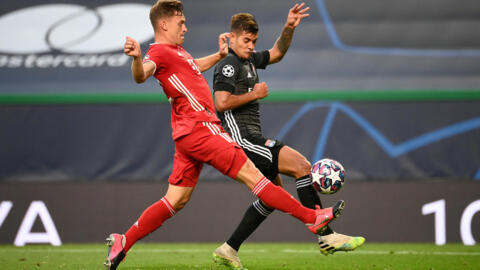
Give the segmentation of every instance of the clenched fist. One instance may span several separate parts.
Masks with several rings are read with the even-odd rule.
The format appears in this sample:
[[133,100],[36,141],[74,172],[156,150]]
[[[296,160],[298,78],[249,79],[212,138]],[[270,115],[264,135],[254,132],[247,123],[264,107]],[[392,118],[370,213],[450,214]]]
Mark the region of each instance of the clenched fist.
[[261,82],[254,85],[253,91],[258,99],[262,99],[268,96],[268,87],[266,83],[265,82]]
[[134,39],[128,36],[127,35],[124,47],[124,52],[126,55],[131,56],[135,58],[141,57],[141,49],[139,43]]

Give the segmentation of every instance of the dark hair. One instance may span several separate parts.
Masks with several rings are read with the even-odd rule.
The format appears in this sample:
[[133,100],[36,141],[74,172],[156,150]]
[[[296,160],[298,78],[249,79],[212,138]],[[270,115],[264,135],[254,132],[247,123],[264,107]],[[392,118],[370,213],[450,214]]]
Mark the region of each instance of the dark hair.
[[152,25],[155,30],[156,26],[156,23],[159,19],[176,15],[180,15],[183,14],[183,5],[181,1],[179,0],[158,0],[156,4],[154,4],[150,10],[150,20]]
[[231,32],[240,32],[245,31],[248,33],[257,34],[259,29],[258,30],[258,25],[256,21],[254,16],[248,13],[238,13],[232,16],[231,25]]

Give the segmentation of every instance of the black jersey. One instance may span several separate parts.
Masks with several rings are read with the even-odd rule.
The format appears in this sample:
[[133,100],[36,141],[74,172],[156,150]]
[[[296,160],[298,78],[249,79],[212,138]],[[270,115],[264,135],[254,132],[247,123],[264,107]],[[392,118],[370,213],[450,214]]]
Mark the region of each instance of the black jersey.
[[[240,95],[252,91],[255,84],[259,82],[257,73],[257,69],[265,69],[269,62],[270,55],[268,50],[253,53],[249,60],[240,59],[230,48],[228,55],[219,62],[215,68],[214,74],[213,87],[214,91],[227,91],[235,95]],[[216,113],[222,122],[222,126],[240,146],[243,138],[253,135],[261,135],[261,128],[259,106],[258,100],[255,100],[236,109]]]

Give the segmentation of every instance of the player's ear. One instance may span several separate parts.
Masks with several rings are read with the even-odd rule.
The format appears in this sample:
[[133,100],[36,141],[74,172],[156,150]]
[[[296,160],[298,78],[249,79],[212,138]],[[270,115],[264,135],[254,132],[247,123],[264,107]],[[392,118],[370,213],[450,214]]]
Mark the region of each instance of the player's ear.
[[229,46],[232,46],[234,44],[236,37],[236,33],[234,32],[230,32],[229,39]]
[[158,21],[158,25],[163,31],[167,31],[168,27],[167,21],[165,20],[160,20]]

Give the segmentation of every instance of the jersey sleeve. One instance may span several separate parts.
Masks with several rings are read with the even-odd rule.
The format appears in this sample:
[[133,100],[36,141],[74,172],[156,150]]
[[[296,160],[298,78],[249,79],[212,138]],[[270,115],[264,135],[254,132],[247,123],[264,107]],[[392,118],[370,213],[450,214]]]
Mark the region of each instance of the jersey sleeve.
[[239,73],[238,67],[235,62],[233,57],[227,56],[219,62],[216,66],[214,71],[213,88],[214,91],[227,91],[233,93],[235,89],[235,82],[238,71]]
[[162,58],[161,50],[157,49],[154,47],[150,47],[143,59],[143,63],[150,62],[154,64],[155,65],[155,69],[153,75],[157,74],[157,72],[160,72],[165,70],[166,68],[166,64],[164,63],[165,57],[163,56]]
[[252,57],[254,61],[255,68],[260,69],[265,69],[268,64],[270,60],[270,54],[268,50],[266,50],[259,52],[255,52],[252,56]]

